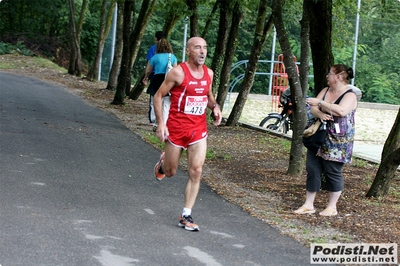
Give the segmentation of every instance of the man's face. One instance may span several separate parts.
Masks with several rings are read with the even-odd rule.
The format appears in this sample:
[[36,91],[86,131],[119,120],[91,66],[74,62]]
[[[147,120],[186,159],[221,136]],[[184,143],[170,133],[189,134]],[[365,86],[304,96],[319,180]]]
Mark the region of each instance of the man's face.
[[187,52],[190,59],[199,65],[201,65],[205,63],[205,61],[207,53],[207,44],[205,40],[199,37],[195,37],[191,39],[190,40],[188,44],[188,50]]

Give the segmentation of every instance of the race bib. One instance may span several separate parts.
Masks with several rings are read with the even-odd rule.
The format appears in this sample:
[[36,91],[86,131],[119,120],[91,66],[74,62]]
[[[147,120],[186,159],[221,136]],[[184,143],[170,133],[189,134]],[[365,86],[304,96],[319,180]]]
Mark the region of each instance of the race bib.
[[203,115],[205,112],[207,107],[208,101],[208,97],[206,96],[187,96],[186,99],[186,104],[184,109],[184,113],[190,115]]

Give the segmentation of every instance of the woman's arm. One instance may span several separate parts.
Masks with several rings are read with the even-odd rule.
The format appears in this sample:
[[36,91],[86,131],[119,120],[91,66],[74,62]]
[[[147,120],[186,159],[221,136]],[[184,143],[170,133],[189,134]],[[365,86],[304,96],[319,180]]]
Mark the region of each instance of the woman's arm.
[[147,85],[148,81],[148,79],[153,70],[153,68],[150,64],[149,62],[146,67],[145,76],[142,82],[143,82],[143,84]]

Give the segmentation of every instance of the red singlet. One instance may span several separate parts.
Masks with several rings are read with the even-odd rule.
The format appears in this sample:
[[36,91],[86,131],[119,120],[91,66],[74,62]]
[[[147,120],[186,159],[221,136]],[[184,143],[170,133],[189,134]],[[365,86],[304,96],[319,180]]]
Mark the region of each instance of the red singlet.
[[206,112],[208,101],[208,95],[211,84],[211,79],[208,73],[208,68],[204,65],[202,66],[204,73],[203,77],[199,79],[193,77],[185,62],[180,64],[185,74],[182,83],[178,86],[171,89],[170,94],[171,103],[167,125],[169,132],[168,140],[174,145],[186,149],[188,145],[193,144],[207,137],[208,134],[206,116]]

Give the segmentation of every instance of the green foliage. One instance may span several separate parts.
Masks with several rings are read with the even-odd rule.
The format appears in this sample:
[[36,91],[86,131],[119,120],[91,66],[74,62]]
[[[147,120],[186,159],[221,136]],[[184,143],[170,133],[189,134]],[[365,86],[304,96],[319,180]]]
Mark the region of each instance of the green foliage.
[[49,36],[65,34],[67,28],[65,22],[68,22],[68,2],[63,0],[48,0],[26,1],[19,1],[5,0],[0,3],[0,17],[2,18],[0,21],[0,36],[24,32],[25,33],[30,33],[33,38],[36,34]]
[[[363,0],[361,5],[359,35],[358,37],[355,85],[363,91],[362,101],[382,102],[399,104],[400,94],[399,86],[400,82],[400,18],[400,1]],[[25,54],[29,54],[26,48],[16,42],[22,38],[46,46],[48,38],[58,38],[62,42],[59,46],[68,47],[69,43],[69,13],[68,2],[64,0],[51,0],[23,1],[3,0],[0,4],[0,39],[0,53],[16,52]],[[149,22],[135,63],[132,69],[133,82],[141,74],[146,64],[146,56],[148,48],[154,44],[154,32],[163,29],[166,19],[172,16],[181,17],[168,38],[172,45],[179,62],[184,61],[184,36],[185,22],[190,33],[190,25],[186,17],[191,15],[184,0],[159,0],[156,9]],[[349,0],[334,0],[332,12],[333,16],[332,43],[335,63],[342,63],[352,66],[354,47],[354,38],[357,10],[357,1]],[[81,49],[84,62],[89,63],[94,59],[97,44],[101,1],[90,1],[86,10],[81,39]],[[246,13],[240,28],[239,39],[234,63],[244,60],[248,60],[252,47],[258,2],[254,0],[247,0],[239,2]],[[302,16],[302,0],[287,0],[283,8],[286,29],[293,53],[300,62],[300,23]],[[268,94],[269,80],[270,64],[260,62],[256,73],[264,73],[256,76],[250,93]],[[210,1],[202,0],[197,2],[197,9],[199,21],[199,32],[202,33],[216,0]],[[219,14],[217,10],[212,20],[212,24],[206,38],[209,46],[206,64],[210,65],[217,39],[217,33]],[[267,39],[259,60],[270,60],[272,56],[273,38],[272,32]],[[105,46],[103,62],[110,65],[110,54],[111,40],[109,36]],[[246,65],[242,65],[231,73],[231,82],[245,72]],[[83,0],[75,0],[76,17],[78,17]],[[278,42],[276,42],[274,58],[282,52]],[[135,6],[136,10],[140,9],[141,1],[136,1]],[[103,66],[102,70],[106,73],[110,67]],[[240,88],[240,81],[234,88]],[[310,86],[314,83],[311,77]]]
[[386,74],[384,73],[372,80],[372,84],[368,91],[367,97],[370,97],[372,103],[373,102],[392,104],[400,104],[399,98],[396,99],[395,96],[400,84],[397,80],[399,80],[399,75],[396,73]]
[[[374,102],[400,105],[400,96],[399,92],[400,82],[399,74],[391,71],[388,73],[384,70],[379,62],[373,62],[373,60],[369,58],[364,58],[367,56],[362,56],[360,60],[360,64],[358,66],[356,75],[364,76],[368,75],[369,78],[359,81],[359,88],[368,88],[367,90],[363,90],[363,94],[362,101],[369,102]],[[373,69],[375,71],[370,71]]]
[[13,46],[12,44],[11,44],[0,42],[0,53],[1,55],[6,54],[11,54],[13,49],[12,50]]
[[10,44],[8,43],[0,42],[0,55],[3,54],[20,54],[26,56],[34,56],[34,54],[31,50],[27,49],[23,43],[21,42],[19,42],[15,45]]

